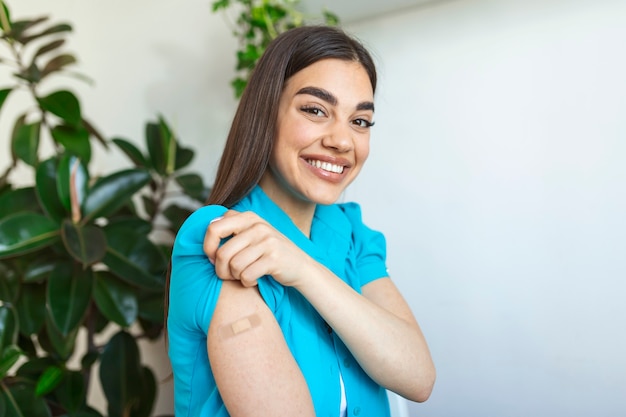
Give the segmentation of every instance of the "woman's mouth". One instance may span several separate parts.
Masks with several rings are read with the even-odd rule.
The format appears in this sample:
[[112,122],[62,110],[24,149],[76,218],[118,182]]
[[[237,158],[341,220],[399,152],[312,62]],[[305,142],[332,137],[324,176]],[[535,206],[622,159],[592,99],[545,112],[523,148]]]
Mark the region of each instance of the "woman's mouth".
[[328,172],[339,174],[343,173],[344,169],[344,165],[339,165],[312,159],[306,159],[306,162],[310,165]]

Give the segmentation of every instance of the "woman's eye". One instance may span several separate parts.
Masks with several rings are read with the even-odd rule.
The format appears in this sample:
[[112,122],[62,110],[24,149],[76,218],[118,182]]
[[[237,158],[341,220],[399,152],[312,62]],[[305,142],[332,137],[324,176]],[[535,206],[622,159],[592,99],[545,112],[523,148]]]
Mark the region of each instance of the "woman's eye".
[[302,107],[301,110],[306,113],[308,113],[315,116],[324,116],[325,114],[323,110],[317,107],[304,106],[306,107]]
[[352,122],[359,127],[365,128],[369,128],[373,126],[374,126],[375,123],[365,119],[357,119]]

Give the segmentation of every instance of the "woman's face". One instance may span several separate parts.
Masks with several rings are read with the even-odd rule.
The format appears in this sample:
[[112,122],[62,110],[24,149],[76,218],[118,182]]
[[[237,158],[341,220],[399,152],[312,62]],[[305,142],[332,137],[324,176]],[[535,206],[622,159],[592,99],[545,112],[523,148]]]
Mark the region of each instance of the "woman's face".
[[293,75],[287,82],[280,99],[277,123],[277,133],[268,171],[261,180],[261,187],[284,209],[295,204],[309,203],[330,204],[335,202],[344,190],[358,175],[369,153],[370,128],[373,123],[374,106],[372,86],[367,73],[360,63],[335,59],[326,59],[315,63]]

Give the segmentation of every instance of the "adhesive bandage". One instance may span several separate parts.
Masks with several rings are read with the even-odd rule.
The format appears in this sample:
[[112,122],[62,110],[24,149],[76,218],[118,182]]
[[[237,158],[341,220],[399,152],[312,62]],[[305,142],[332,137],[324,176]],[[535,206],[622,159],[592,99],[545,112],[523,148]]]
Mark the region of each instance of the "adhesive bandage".
[[229,324],[222,326],[219,330],[220,338],[225,339],[230,338],[247,331],[255,327],[260,326],[261,322],[260,317],[256,314],[252,314],[254,315],[247,316],[237,320]]

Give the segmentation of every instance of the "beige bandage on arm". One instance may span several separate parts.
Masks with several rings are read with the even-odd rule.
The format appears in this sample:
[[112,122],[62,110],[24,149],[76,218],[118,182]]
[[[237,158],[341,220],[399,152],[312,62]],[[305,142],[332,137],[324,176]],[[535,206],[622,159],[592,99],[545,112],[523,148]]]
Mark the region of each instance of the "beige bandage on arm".
[[220,338],[225,339],[230,338],[247,331],[255,327],[260,326],[261,322],[261,318],[256,314],[252,314],[254,315],[247,316],[237,320],[229,324],[222,326],[219,330]]

